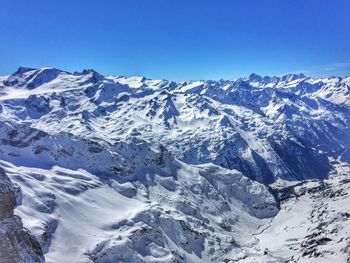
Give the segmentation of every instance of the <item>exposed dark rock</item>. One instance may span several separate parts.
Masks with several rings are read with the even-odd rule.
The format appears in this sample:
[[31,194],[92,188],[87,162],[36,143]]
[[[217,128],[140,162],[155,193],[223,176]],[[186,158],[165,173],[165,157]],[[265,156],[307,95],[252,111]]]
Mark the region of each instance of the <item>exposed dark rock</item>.
[[0,166],[0,262],[4,263],[23,262],[36,262],[40,263],[45,261],[42,250],[39,243],[34,236],[32,236],[28,230],[24,228],[20,217],[13,215],[19,188],[12,183]]

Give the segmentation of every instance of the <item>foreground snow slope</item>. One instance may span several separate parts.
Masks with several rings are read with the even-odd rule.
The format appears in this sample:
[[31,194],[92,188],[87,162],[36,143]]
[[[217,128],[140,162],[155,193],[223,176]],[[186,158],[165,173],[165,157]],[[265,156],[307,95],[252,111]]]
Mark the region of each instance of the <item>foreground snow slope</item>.
[[48,262],[84,262],[89,258],[97,262],[118,262],[124,260],[128,262],[169,262],[176,259],[193,262],[214,260],[243,252],[242,247],[251,241],[249,232],[253,232],[266,221],[262,218],[274,216],[277,211],[277,206],[274,198],[265,186],[255,183],[238,173],[211,165],[190,166],[175,161],[162,168],[152,167],[144,168],[142,172],[137,172],[138,180],[120,184],[117,179],[104,182],[99,178],[83,170],[71,170],[54,166],[50,170],[33,167],[15,166],[7,161],[0,164],[13,181],[21,185],[23,193],[23,205],[17,208],[17,214],[23,218],[24,223],[40,241]]
[[[86,70],[80,73],[71,73],[52,68],[35,69],[21,68],[12,75],[0,78],[0,165],[11,180],[21,187],[23,194],[22,205],[15,210],[38,240],[48,262],[235,262],[282,262],[292,258],[297,261],[316,259],[332,260],[337,257],[346,263],[348,250],[348,204],[347,172],[340,172],[350,163],[350,115],[349,78],[309,78],[302,75],[289,75],[282,77],[261,77],[255,74],[232,81],[202,81],[178,83],[165,80],[152,80],[142,77],[105,77],[92,70]],[[328,234],[327,239],[317,238],[323,233]],[[341,192],[341,197],[330,193]],[[322,219],[323,226],[315,225]]]
[[[240,260],[244,262],[345,262],[349,262],[350,242],[350,207],[349,203],[350,187],[350,165],[336,162],[337,169],[327,180],[321,181],[316,180],[298,183],[289,184],[285,182],[279,182],[272,186],[280,197],[281,203],[280,211],[277,216],[264,226],[263,231],[259,232],[255,235],[256,241],[256,248],[265,252],[264,259],[260,256],[253,256]],[[269,258],[273,254],[273,259]]]

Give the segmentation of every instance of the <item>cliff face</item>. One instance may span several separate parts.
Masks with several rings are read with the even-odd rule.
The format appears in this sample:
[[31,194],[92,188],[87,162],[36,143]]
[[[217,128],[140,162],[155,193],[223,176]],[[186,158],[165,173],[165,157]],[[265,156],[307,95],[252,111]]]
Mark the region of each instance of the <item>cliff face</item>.
[[20,188],[12,183],[1,167],[0,169],[0,262],[4,263],[21,262],[44,262],[45,260],[40,246],[37,240],[32,236],[28,230],[23,227],[21,218],[13,214],[17,202],[20,198]]

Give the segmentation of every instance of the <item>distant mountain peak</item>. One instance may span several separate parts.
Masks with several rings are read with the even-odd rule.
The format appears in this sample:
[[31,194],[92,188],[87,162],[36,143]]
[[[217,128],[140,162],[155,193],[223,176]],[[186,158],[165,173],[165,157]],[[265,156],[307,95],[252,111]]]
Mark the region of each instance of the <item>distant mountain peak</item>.
[[289,74],[287,74],[283,76],[282,75],[282,80],[284,81],[289,80],[287,81],[292,81],[298,79],[306,78],[306,76],[302,73],[297,73],[299,74],[293,73]]
[[20,66],[14,74],[21,74],[31,71],[36,70],[38,69],[28,67],[24,67]]
[[263,77],[255,73],[251,73],[249,76],[244,79],[244,80],[249,81],[254,81],[259,82],[263,80]]

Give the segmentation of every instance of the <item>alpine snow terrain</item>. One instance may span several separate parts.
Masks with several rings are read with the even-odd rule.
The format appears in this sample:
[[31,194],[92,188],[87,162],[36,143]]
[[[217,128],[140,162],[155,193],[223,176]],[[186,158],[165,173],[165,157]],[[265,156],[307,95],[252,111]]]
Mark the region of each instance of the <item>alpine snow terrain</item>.
[[[11,202],[0,206],[0,243],[15,252],[21,262],[58,262],[317,262],[350,262],[350,77],[315,78],[292,74],[281,77],[262,77],[254,74],[234,80],[176,82],[164,80],[153,80],[143,77],[103,76],[93,70],[71,73],[52,68],[19,68],[17,72],[0,78],[0,202]],[[6,237],[16,235],[15,228],[25,233],[27,243],[6,242]],[[0,245],[0,259],[7,253]]]

